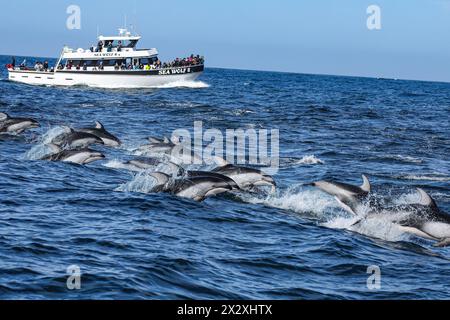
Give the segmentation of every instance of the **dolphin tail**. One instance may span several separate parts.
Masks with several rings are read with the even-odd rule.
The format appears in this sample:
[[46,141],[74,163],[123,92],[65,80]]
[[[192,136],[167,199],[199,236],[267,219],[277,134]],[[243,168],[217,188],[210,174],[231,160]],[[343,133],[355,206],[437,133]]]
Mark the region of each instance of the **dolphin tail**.
[[1,112],[0,113],[0,121],[3,121],[9,119],[10,117],[7,113]]
[[433,245],[435,247],[445,247],[450,246],[450,238],[446,238],[442,239],[438,242]]

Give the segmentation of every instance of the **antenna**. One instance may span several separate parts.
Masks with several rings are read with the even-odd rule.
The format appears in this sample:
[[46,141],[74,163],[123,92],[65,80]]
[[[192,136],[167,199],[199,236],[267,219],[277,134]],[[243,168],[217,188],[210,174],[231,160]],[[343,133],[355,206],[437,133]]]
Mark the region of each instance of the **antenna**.
[[99,25],[97,25],[97,39],[99,36]]
[[124,18],[125,22],[124,20],[125,23],[124,28],[127,29],[127,15],[125,14]]

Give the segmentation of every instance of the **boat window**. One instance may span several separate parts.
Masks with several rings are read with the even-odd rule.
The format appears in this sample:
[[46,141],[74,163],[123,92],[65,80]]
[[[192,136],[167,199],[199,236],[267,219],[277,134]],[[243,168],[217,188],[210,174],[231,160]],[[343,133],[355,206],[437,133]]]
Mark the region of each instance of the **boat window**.
[[107,40],[104,42],[104,46],[107,47],[111,44],[112,48],[117,48],[119,45],[119,41],[123,49],[124,48],[134,48],[136,45],[138,41],[139,40]]
[[130,48],[134,48],[136,45],[138,41],[139,40],[132,40],[128,41],[125,41],[125,44],[124,42],[123,47]]
[[117,62],[118,65],[125,64],[125,60],[121,59],[118,60],[114,59],[111,59],[107,60],[102,60],[103,62],[103,66],[107,67],[108,66],[115,66]]

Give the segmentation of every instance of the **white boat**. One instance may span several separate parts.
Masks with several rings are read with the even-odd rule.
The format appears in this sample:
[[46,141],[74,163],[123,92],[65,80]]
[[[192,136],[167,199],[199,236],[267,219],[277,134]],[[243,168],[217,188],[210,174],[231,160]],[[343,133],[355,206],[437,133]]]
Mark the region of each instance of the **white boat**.
[[164,86],[173,83],[195,80],[204,70],[204,61],[202,57],[194,56],[167,64],[162,64],[158,58],[158,52],[155,48],[149,49],[136,49],[137,44],[141,37],[133,35],[125,29],[119,29],[119,36],[98,36],[98,46],[86,50],[81,48],[76,51],[65,46],[54,68],[42,65],[30,68],[23,65],[18,66],[8,65],[9,80],[33,85],[64,86],[85,85],[95,87],[120,88],[147,88]]

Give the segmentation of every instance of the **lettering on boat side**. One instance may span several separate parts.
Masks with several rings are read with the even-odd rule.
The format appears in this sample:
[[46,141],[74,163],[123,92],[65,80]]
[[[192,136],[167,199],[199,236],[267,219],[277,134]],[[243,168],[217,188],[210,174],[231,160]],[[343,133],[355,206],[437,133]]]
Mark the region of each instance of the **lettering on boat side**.
[[175,69],[169,69],[161,70],[159,71],[159,75],[166,75],[177,74],[181,74],[190,73],[191,72],[191,68],[177,68]]

